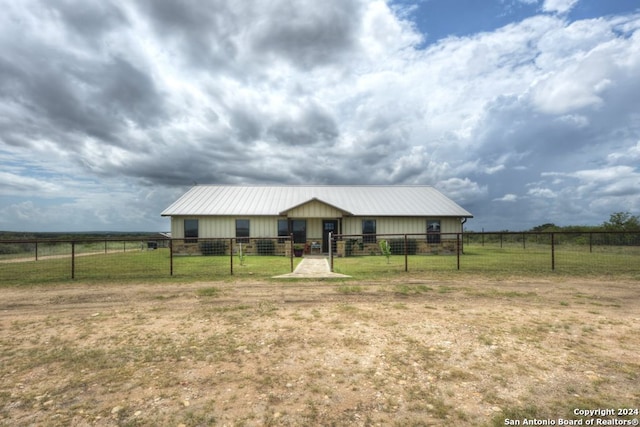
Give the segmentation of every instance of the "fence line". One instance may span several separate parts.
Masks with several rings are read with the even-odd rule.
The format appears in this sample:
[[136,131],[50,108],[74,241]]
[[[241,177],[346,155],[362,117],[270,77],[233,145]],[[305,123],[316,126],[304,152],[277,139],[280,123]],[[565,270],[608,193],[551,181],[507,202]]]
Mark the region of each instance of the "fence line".
[[[509,272],[516,274],[530,272],[559,271],[579,274],[640,273],[640,232],[512,232],[333,235],[328,256],[331,269],[354,276],[371,273],[448,271]],[[51,240],[47,239],[17,240],[0,240],[0,283],[27,283],[56,280],[133,278],[148,279],[170,277],[197,279],[234,276],[267,277],[294,271],[294,255],[298,245],[293,243],[293,235],[261,238],[189,239],[156,238]],[[385,251],[379,244],[383,241],[387,243]]]
[[[493,232],[385,234],[371,235],[367,234],[333,235],[332,245],[337,249],[331,253],[330,266],[334,269],[338,260],[340,272],[348,274],[352,271],[359,271],[348,259],[353,258],[385,255],[380,243],[387,242],[389,246],[388,262],[395,255],[395,269],[405,271],[448,270],[467,270],[502,271],[512,269],[514,273],[535,269],[539,271],[561,269],[565,271],[572,269],[577,272],[640,272],[640,231],[627,232]],[[450,255],[450,261],[436,255]],[[362,269],[369,264],[365,261],[360,261]],[[372,265],[373,271],[381,268]]]
[[259,274],[261,270],[272,271],[274,275],[293,272],[294,244],[291,236],[255,238],[224,238],[173,239],[169,238],[143,239],[138,238],[118,239],[91,238],[66,240],[46,239],[14,240],[0,240],[0,283],[17,283],[41,280],[46,281],[84,279],[93,279],[127,277],[152,278],[169,276],[203,278],[243,274],[243,268],[248,267],[253,270],[247,274]]

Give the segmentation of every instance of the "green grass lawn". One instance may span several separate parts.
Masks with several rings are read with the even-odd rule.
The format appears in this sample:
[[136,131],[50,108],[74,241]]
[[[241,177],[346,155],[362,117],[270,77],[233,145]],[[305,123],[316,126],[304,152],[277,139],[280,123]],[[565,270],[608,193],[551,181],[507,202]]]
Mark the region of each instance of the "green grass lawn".
[[[564,274],[574,276],[607,275],[628,276],[635,279],[640,279],[640,247],[595,247],[591,254],[587,246],[557,245],[555,252],[555,270],[551,270],[551,253],[549,245],[529,245],[526,249],[516,245],[502,247],[496,246],[466,245],[464,254],[460,256],[460,270],[457,269],[457,255],[412,255],[407,258],[408,272],[413,274],[446,275],[484,274],[491,276],[529,276],[555,274]],[[171,267],[168,249],[142,250],[139,245],[124,252],[79,256],[75,257],[75,279],[86,281],[136,281],[145,280],[164,281],[235,280],[239,278],[267,279],[291,271],[291,259],[283,256],[246,256],[242,262],[237,256],[233,256],[233,275],[231,275],[231,258],[227,256],[173,256],[173,276],[169,275]],[[42,258],[38,261],[16,262],[0,262],[0,285],[11,285],[67,282],[71,281],[71,257],[58,258]],[[405,273],[405,256],[391,255],[387,263],[386,256],[369,256],[334,258],[334,271],[352,276],[354,280],[363,280],[397,276]],[[300,258],[294,258],[294,268],[300,262]]]
[[[640,247],[594,247],[593,252],[589,252],[589,246],[556,245],[554,257],[554,267],[552,271],[552,260],[551,247],[547,245],[529,245],[526,249],[519,245],[504,246],[492,245],[466,245],[464,252],[460,257],[460,270],[457,270],[457,258],[456,254],[436,255],[412,255],[407,257],[406,268],[408,272],[449,273],[453,272],[517,275],[535,275],[552,273],[585,276],[596,274],[603,275],[629,275],[640,278]],[[393,255],[388,260],[383,256],[369,256],[338,258],[334,259],[334,271],[356,277],[372,277],[391,274],[397,274],[405,271],[405,257],[401,255]]]
[[[283,256],[245,256],[242,264],[237,256],[233,256],[233,276],[231,276],[231,258],[227,256],[173,256],[173,276],[171,276],[171,263],[168,249],[160,249],[152,251],[138,249],[120,253],[97,254],[75,257],[75,279],[84,281],[169,280],[179,281],[190,280],[222,280],[241,277],[266,278],[291,272],[291,259]],[[37,261],[15,262],[0,262],[0,285],[12,285],[62,282],[71,281],[72,262],[70,257],[41,259]],[[294,257],[294,268],[301,260]]]
[[[4,243],[0,240],[0,261],[4,260],[23,259],[36,259],[36,247],[37,249],[37,259],[44,259],[53,256],[70,255],[72,252],[72,244],[69,242],[52,242],[42,241],[37,244],[33,243],[14,244]],[[143,241],[100,241],[76,242],[74,250],[76,254],[92,253],[99,254],[118,252],[140,251],[147,247],[147,240]]]

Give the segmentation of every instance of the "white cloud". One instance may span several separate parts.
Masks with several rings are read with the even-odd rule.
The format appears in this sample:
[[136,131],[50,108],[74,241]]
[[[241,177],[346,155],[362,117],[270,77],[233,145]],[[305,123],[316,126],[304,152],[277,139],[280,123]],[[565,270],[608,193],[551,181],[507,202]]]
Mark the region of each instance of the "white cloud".
[[542,7],[544,11],[549,12],[562,13],[566,13],[572,9],[578,2],[580,0],[545,0]]
[[517,195],[509,193],[510,194],[506,194],[503,196],[502,197],[493,199],[493,201],[511,202],[515,202],[518,201],[519,197]]
[[611,153],[607,156],[608,162],[612,164],[621,164],[636,163],[640,161],[640,140],[635,145],[631,145],[626,151],[619,151]]
[[55,193],[62,190],[59,186],[46,180],[34,178],[27,176],[4,172],[0,172],[0,196],[13,195],[22,195],[26,192],[39,195],[45,197],[49,194]]
[[532,188],[528,190],[527,194],[534,197],[549,198],[554,198],[557,196],[555,192],[550,189],[546,188]]

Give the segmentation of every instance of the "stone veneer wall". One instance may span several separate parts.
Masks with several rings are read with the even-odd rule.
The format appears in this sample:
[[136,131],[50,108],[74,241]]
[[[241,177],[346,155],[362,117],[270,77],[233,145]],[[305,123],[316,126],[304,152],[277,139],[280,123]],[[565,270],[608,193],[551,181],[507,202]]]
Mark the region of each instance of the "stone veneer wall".
[[[441,254],[456,254],[456,240],[443,240],[439,243],[429,243],[424,240],[418,239],[416,242],[416,254],[432,255]],[[368,243],[362,244],[362,248],[361,250],[358,242],[357,245],[357,249],[354,250],[355,254],[353,255],[382,255],[380,248],[378,243]],[[340,257],[344,257],[346,253],[346,240],[339,240],[336,245],[336,256]]]
[[[291,252],[291,246],[289,242],[282,243],[278,243],[278,239],[253,239],[248,243],[242,243],[243,252],[248,255],[257,255],[257,240],[274,240],[274,255],[279,255],[290,256]],[[200,243],[211,240],[205,239],[199,239],[198,243],[185,243],[181,240],[173,240],[173,254],[179,256],[181,255],[188,256],[202,255]],[[220,239],[225,241],[226,247],[224,255],[230,256],[230,239]],[[233,250],[235,254],[238,249],[238,245],[234,243]],[[223,254],[216,254],[217,256],[221,256]]]

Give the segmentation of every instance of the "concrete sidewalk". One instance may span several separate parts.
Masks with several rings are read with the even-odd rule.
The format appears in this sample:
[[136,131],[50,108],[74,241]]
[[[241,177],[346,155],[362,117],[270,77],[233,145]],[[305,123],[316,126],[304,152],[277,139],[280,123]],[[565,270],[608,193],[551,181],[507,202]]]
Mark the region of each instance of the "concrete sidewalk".
[[347,278],[352,277],[345,275],[331,272],[329,264],[327,259],[323,257],[305,257],[298,265],[294,271],[294,272],[282,275],[274,276],[274,278]]

